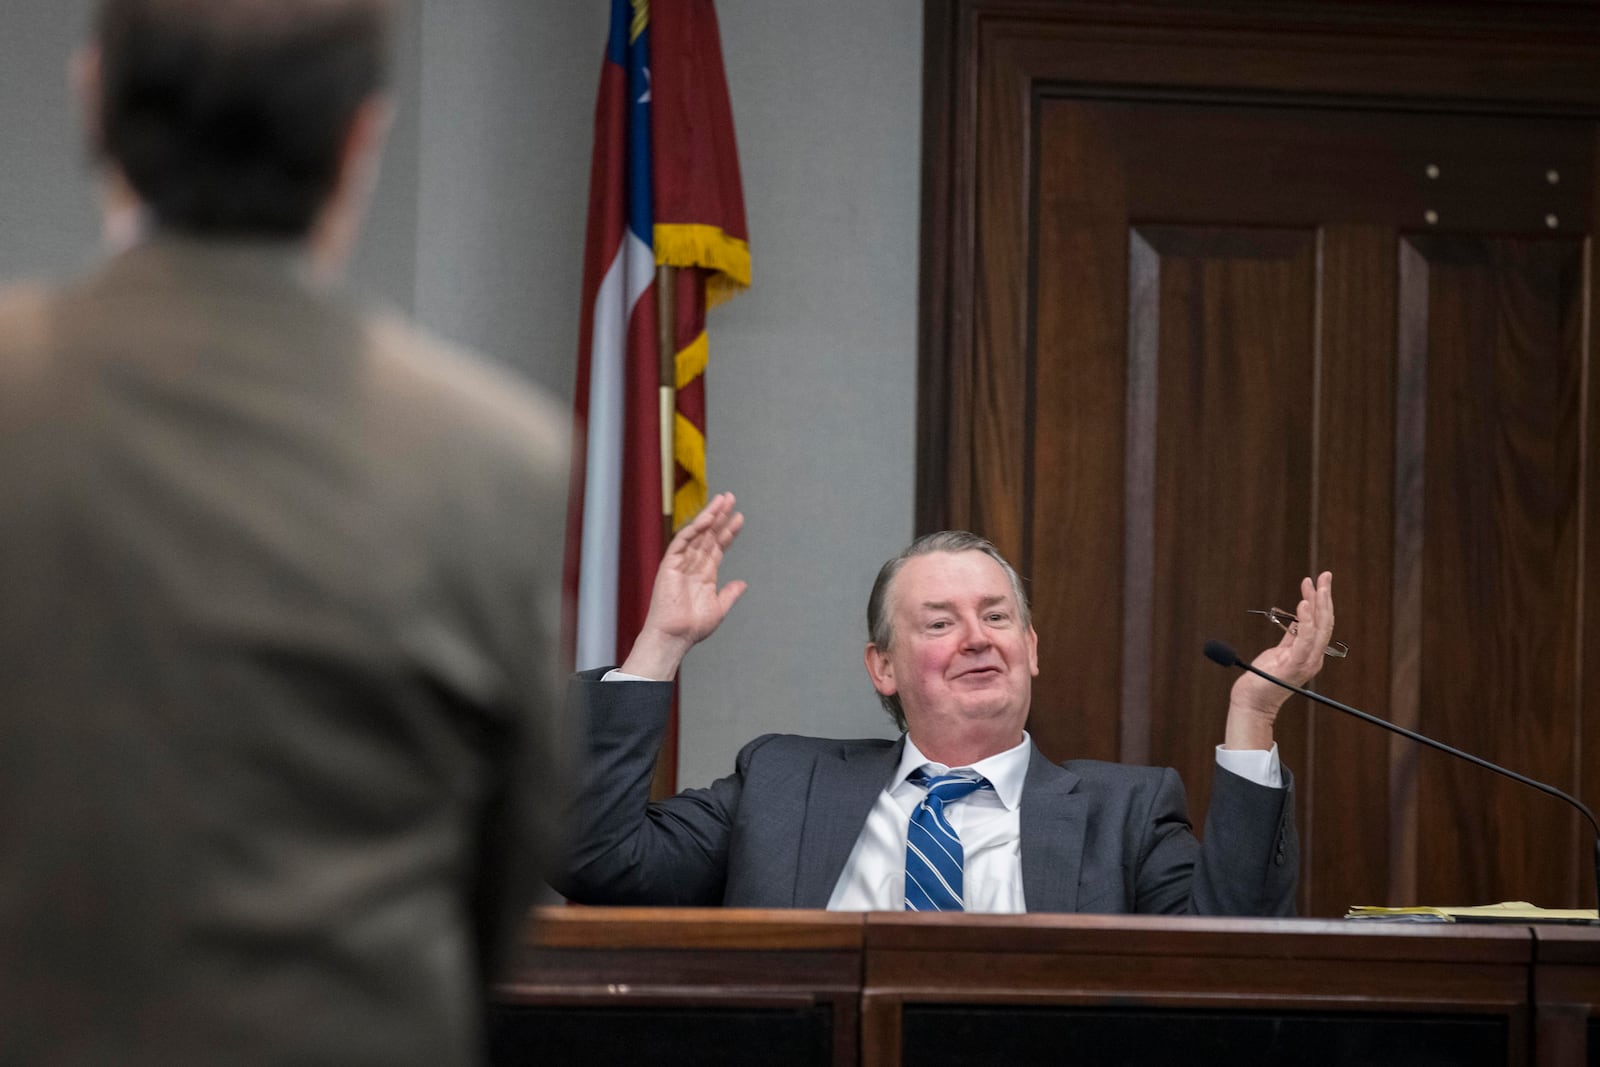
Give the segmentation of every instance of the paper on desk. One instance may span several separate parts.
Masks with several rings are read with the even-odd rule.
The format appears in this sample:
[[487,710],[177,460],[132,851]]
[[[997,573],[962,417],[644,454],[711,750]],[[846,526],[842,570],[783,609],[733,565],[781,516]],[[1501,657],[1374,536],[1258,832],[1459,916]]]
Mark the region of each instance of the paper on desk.
[[1401,907],[1352,906],[1344,918],[1371,921],[1428,922],[1537,922],[1589,924],[1600,923],[1596,909],[1544,909],[1526,902],[1514,901],[1489,905],[1458,907],[1431,907],[1423,906]]

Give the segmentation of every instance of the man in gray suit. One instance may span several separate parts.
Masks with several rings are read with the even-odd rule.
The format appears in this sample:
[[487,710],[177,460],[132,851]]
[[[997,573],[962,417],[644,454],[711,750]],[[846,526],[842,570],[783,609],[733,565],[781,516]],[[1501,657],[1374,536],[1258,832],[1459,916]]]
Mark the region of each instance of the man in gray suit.
[[106,0],[80,72],[93,148],[105,171],[108,229],[119,248],[87,278],[64,287],[19,289],[0,297],[0,1009],[0,1064],[465,1064],[481,1057],[484,990],[535,892],[557,814],[545,798],[561,788],[557,660],[568,421],[553,403],[507,374],[422,336],[394,316],[361,314],[334,284],[359,224],[388,118],[382,91],[389,15],[378,0]]
[[[721,555],[743,524],[732,497],[723,493],[674,539],[659,570],[646,624],[620,670],[588,672],[573,680],[569,700],[591,718],[589,775],[572,811],[575,847],[554,884],[578,902],[820,908],[1279,915],[1291,913],[1298,866],[1290,774],[1278,766],[1272,726],[1286,693],[1247,673],[1234,684],[1203,841],[1191,834],[1181,782],[1174,771],[1082,760],[1056,765],[1037,752],[1024,730],[1037,663],[1037,642],[1019,578],[987,540],[953,531],[922,538],[883,567],[869,599],[868,674],[904,734],[900,740],[838,741],[775,735],[758,738],[739,753],[733,775],[656,803],[646,803],[650,777],[668,711],[672,678],[687,651],[714,631],[745,587],[742,582],[717,583]],[[1334,625],[1330,574],[1303,581],[1296,625],[1255,661],[1266,670],[1302,684],[1318,671]],[[956,779],[957,799],[930,800],[946,776]],[[925,846],[919,849],[919,823],[932,818],[927,806],[941,808]],[[927,862],[934,843],[954,861]]]

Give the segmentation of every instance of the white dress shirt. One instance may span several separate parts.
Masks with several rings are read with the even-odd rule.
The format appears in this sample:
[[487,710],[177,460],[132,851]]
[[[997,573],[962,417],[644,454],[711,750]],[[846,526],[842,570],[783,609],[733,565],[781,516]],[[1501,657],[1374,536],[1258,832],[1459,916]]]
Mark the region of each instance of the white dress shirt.
[[952,768],[926,758],[907,735],[898,768],[875,802],[827,905],[829,911],[904,910],[905,859],[910,817],[928,790],[907,780],[918,768],[935,777],[954,770],[979,774],[993,785],[993,790],[978,790],[942,808],[961,841],[964,855],[964,896],[967,911],[1010,913],[1025,911],[1020,866],[1020,809],[1022,789],[1033,747],[1026,732],[1017,746],[963,768]]

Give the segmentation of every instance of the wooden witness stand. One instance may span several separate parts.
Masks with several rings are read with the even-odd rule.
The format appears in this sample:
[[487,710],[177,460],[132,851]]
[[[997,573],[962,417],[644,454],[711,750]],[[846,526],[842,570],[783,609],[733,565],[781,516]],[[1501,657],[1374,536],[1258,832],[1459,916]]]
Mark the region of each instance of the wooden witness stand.
[[920,916],[802,911],[548,908],[536,910],[512,974],[496,991],[492,1062],[610,1064],[646,1048],[652,1064],[756,1063],[893,1065],[936,1056],[941,1063],[1292,1064],[1528,1064],[1551,1067],[1600,1063],[1600,929],[1560,926],[1375,924],[1321,920],[1198,919],[1142,916]]

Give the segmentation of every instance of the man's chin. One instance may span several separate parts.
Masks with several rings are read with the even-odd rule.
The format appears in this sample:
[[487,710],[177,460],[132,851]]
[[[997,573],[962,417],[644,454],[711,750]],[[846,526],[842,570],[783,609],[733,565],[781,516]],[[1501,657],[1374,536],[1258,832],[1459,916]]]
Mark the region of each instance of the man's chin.
[[1026,710],[1025,706],[1019,713],[1016,699],[1012,694],[1001,692],[970,694],[960,702],[960,706],[962,717],[971,721],[984,721],[1013,719],[1020,722],[1026,719]]

